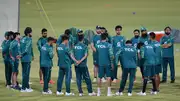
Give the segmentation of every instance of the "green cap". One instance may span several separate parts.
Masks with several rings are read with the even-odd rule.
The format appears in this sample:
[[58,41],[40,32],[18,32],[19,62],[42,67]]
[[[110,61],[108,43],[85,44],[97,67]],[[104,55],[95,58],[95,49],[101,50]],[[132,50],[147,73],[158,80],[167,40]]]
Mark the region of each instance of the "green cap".
[[141,31],[146,31],[148,30],[144,27],[141,27]]
[[8,36],[9,33],[7,32],[9,31],[5,32],[4,37]]

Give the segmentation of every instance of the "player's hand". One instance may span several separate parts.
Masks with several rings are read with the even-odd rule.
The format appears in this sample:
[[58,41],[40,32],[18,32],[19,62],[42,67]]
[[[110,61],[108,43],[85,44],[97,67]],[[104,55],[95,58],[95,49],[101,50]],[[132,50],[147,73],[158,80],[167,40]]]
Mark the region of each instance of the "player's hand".
[[79,65],[80,61],[76,61],[76,64]]
[[16,56],[17,59],[20,59],[21,57],[21,55]]
[[11,56],[11,58],[14,62],[15,60],[15,58]]

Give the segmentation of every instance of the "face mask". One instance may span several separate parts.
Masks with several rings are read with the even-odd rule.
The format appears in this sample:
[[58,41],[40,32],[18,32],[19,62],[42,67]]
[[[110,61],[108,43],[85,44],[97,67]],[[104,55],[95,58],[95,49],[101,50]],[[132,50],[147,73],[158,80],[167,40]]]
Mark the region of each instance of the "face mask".
[[169,32],[165,32],[166,35],[170,35],[170,33]]

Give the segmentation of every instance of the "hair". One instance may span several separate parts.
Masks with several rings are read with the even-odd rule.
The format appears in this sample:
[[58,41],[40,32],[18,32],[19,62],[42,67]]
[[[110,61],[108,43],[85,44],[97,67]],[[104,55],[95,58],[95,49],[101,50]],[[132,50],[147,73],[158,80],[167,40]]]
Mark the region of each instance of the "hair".
[[32,33],[32,28],[30,27],[26,27],[25,31],[24,29],[24,33],[27,37],[28,34]]
[[132,41],[131,40],[127,40],[126,43],[127,44],[132,44]]
[[155,39],[156,38],[156,34],[154,32],[150,32],[149,34],[152,39]]
[[102,35],[101,33],[101,40],[106,40],[107,36],[107,33],[103,33]]
[[62,41],[69,40],[69,37],[65,34],[63,35],[62,36]]
[[41,31],[42,35],[44,32],[47,32],[47,29],[45,28],[44,27]]
[[171,27],[168,26],[164,28],[164,32],[166,29],[170,29],[171,31]]
[[64,33],[65,35],[69,36],[71,32],[69,29],[66,29]]
[[84,34],[82,34],[78,35],[79,42],[80,40],[81,42],[84,38]]
[[136,30],[139,34],[140,32],[140,30],[138,29],[136,29],[132,32],[136,32]]
[[137,48],[139,49],[145,44],[141,42],[137,44]]
[[117,25],[115,28],[116,31],[119,27],[122,31],[122,26],[121,25]]
[[48,42],[53,41],[56,39],[52,37],[48,37],[47,40]]

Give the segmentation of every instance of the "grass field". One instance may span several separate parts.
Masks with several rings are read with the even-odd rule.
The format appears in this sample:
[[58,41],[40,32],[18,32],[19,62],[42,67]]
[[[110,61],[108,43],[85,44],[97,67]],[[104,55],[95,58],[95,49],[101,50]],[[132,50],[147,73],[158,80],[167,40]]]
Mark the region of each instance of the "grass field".
[[[105,26],[112,35],[114,35],[114,27],[118,24],[123,25],[123,35],[128,38],[132,38],[132,31],[136,28],[140,28],[142,24],[149,30],[162,30],[166,26],[170,26],[177,29],[180,25],[180,5],[179,7],[180,1],[178,0],[20,0],[20,31],[23,36],[23,31],[25,27],[29,26],[33,28],[33,43],[34,47],[35,59],[32,63],[31,74],[31,82],[34,83],[30,86],[35,90],[33,93],[22,93],[6,89],[4,83],[4,66],[2,58],[0,58],[0,101],[33,101],[58,101],[80,101],[84,100],[89,101],[102,101],[100,100],[106,101],[110,100],[113,101],[118,100],[125,101],[123,100],[130,101],[130,100],[137,101],[179,101],[180,97],[180,65],[179,60],[180,55],[179,48],[180,50],[180,45],[176,44],[175,47],[176,76],[176,83],[172,84],[169,83],[161,85],[161,92],[156,96],[152,96],[149,94],[145,97],[136,96],[136,92],[140,91],[142,87],[139,70],[137,74],[138,78],[134,88],[133,95],[132,97],[127,97],[127,95],[120,97],[104,97],[106,96],[98,97],[90,97],[86,96],[82,97],[77,97],[78,94],[76,84],[72,84],[72,91],[76,93],[76,97],[58,97],[55,95],[56,89],[56,84],[51,86],[51,89],[55,94],[48,96],[41,95],[42,87],[39,83],[39,78],[38,74],[39,66],[39,54],[37,50],[36,45],[37,39],[41,36],[40,31],[43,27],[48,28],[48,35],[51,36],[58,37],[66,28],[75,27],[80,28],[84,30],[89,29],[95,29],[95,25],[100,25]],[[58,69],[56,65],[57,63],[57,59],[55,55],[54,62],[54,66],[53,70],[52,75],[53,80],[57,80]],[[93,73],[92,56],[90,55],[88,59],[88,64],[91,75],[93,78]],[[119,86],[119,82],[118,84],[113,84],[113,92],[116,92]],[[86,86],[83,84],[84,92],[87,94]],[[51,27],[46,17],[46,13],[48,15],[48,19],[52,25]],[[20,68],[19,80],[21,80],[21,65]],[[106,94],[106,90],[103,86],[103,94]],[[95,91],[96,91],[96,84],[92,84]],[[148,88],[150,89],[151,85],[149,84]],[[125,94],[127,91],[125,89]],[[72,76],[75,78],[75,75]],[[44,13],[43,8],[45,11]],[[120,79],[120,73],[119,76]]]

